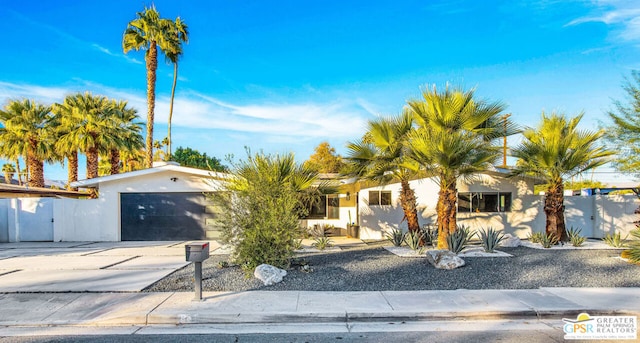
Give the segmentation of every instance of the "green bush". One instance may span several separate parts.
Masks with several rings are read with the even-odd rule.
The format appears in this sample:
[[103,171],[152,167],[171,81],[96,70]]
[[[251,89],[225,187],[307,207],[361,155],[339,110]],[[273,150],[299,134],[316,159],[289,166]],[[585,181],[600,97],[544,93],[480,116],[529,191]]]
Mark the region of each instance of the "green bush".
[[317,172],[310,171],[295,163],[293,154],[283,155],[267,155],[260,153],[253,156],[248,151],[248,158],[232,164],[231,177],[223,181],[223,187],[212,195],[215,204],[223,209],[218,217],[223,232],[222,239],[233,247],[231,259],[249,273],[257,266],[264,263],[287,269],[295,249],[298,245],[299,231],[298,227],[299,219],[307,214],[307,206],[303,201],[311,198],[313,194],[313,184],[317,177]]
[[469,243],[469,242],[476,234],[475,232],[471,232],[469,228],[463,225],[459,225],[454,232],[447,237],[448,249],[453,252],[457,254],[461,252]]
[[482,243],[485,252],[492,253],[494,252],[496,247],[505,239],[504,233],[496,230],[490,227],[485,230],[481,230],[479,233],[480,239]]
[[640,264],[640,227],[630,232],[630,234],[636,239],[629,243],[629,249],[625,251],[626,255],[625,257],[629,259],[632,263]]
[[586,237],[582,236],[581,235],[581,229],[579,228],[575,228],[575,230],[572,226],[568,231],[567,229],[567,235],[570,241],[574,247],[580,247],[586,241]]
[[390,233],[389,231],[386,235],[385,235],[387,239],[388,240],[393,243],[394,246],[401,246],[404,240],[404,235],[402,231],[402,230],[393,228]]

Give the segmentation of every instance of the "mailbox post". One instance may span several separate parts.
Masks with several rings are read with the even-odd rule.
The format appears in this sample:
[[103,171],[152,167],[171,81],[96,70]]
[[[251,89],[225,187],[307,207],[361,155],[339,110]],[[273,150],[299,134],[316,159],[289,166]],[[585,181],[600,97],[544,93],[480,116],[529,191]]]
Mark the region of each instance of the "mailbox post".
[[209,241],[204,243],[196,243],[186,244],[185,249],[186,261],[193,262],[195,269],[195,296],[194,300],[198,301],[202,301],[202,262],[209,258]]

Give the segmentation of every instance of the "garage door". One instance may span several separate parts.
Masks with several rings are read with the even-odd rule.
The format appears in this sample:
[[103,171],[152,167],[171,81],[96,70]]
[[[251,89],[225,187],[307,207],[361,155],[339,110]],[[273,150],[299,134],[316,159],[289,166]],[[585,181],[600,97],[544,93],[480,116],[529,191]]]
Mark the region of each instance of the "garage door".
[[120,197],[121,211],[121,240],[125,241],[138,240],[187,240],[216,239],[220,237],[220,229],[215,219],[217,208],[203,193],[122,193]]

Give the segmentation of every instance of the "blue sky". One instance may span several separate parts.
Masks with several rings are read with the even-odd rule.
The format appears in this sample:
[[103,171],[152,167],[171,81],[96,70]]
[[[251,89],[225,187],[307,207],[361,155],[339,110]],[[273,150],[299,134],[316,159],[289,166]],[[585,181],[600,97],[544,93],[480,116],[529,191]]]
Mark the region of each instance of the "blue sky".
[[[479,97],[504,102],[516,123],[534,127],[543,111],[557,110],[571,115],[584,111],[583,127],[596,129],[615,99],[624,99],[621,82],[634,69],[640,69],[640,5],[635,1],[403,1],[219,1],[164,1],[153,2],[163,18],[181,17],[190,27],[190,39],[181,61],[173,124],[173,146],[187,146],[221,159],[228,154],[244,157],[244,146],[273,153],[294,152],[299,161],[306,160],[320,142],[327,141],[344,155],[346,141],[359,139],[369,118],[399,113],[408,99],[419,97],[421,87],[434,84],[442,88],[447,82],[466,88],[476,87]],[[84,90],[128,101],[144,119],[146,111],[144,54],[139,52],[122,53],[121,38],[128,22],[150,2],[124,0],[102,1],[24,1],[5,2],[0,9],[0,21],[4,50],[0,57],[0,102],[26,97],[48,103],[61,102],[65,95]],[[161,59],[158,71],[155,140],[166,136],[166,123],[173,68]],[[45,165],[45,176],[52,179],[66,179],[66,171],[59,165]],[[593,177],[606,181],[620,178],[604,167],[596,171]]]

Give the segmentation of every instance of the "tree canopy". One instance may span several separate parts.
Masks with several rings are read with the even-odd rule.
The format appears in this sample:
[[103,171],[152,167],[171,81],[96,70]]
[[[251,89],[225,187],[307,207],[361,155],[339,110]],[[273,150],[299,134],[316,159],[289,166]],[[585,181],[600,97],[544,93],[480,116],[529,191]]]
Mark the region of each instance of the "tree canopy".
[[321,173],[339,173],[344,166],[344,163],[341,156],[337,154],[335,149],[328,142],[324,141],[319,144],[314,150],[314,152],[304,164],[309,168],[311,168]]
[[177,162],[183,166],[198,168],[203,169],[209,169],[216,171],[223,172],[227,170],[227,167],[221,163],[221,162],[218,158],[209,156],[205,153],[201,153],[197,150],[187,147],[188,148],[178,147],[175,152],[171,155],[173,161]]

